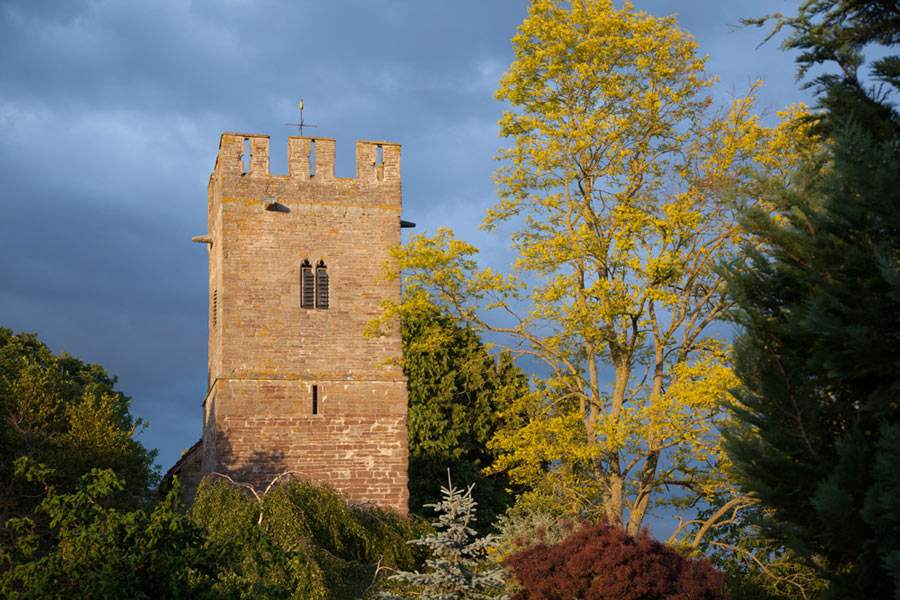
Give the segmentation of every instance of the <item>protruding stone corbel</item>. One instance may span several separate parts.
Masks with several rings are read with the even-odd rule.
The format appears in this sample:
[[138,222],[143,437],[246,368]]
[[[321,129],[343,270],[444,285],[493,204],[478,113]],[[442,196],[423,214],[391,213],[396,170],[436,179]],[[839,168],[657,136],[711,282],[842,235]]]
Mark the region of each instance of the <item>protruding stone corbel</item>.
[[191,238],[191,242],[200,243],[213,244],[213,238],[208,234],[206,235],[196,236]]
[[284,213],[290,213],[290,209],[286,206],[278,202],[276,198],[269,196],[265,196],[261,198],[261,201],[265,211],[277,212]]

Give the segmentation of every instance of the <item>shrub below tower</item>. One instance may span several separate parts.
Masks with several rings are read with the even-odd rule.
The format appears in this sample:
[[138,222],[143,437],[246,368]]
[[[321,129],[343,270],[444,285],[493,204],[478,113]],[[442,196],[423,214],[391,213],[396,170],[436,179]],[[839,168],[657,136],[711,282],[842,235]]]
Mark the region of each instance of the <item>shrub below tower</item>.
[[550,546],[538,544],[504,560],[523,587],[512,600],[569,600],[573,598],[589,600],[720,600],[725,598],[725,576],[707,560],[687,557],[645,534],[636,539],[626,534],[621,528],[605,525],[594,525],[583,528],[560,543]]

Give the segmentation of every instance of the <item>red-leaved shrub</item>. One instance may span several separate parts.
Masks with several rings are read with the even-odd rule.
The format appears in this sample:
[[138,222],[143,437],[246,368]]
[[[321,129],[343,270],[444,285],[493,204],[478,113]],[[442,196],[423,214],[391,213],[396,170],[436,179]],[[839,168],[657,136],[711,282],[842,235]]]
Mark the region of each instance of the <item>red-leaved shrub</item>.
[[709,560],[686,557],[644,533],[637,539],[628,536],[622,529],[606,525],[587,526],[554,546],[539,544],[507,558],[505,563],[513,572],[523,587],[512,600],[628,600],[722,600],[726,598],[724,574],[713,567]]

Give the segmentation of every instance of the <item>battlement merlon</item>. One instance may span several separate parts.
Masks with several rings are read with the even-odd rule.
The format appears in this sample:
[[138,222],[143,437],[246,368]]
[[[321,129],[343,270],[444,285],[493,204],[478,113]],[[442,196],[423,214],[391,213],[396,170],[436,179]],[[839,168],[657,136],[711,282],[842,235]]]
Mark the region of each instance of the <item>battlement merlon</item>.
[[[228,132],[221,135],[214,173],[227,176],[269,176],[269,135]],[[306,181],[321,181],[334,180],[335,139],[319,137],[293,136],[288,138],[288,177]],[[386,182],[400,183],[400,145],[392,142],[376,141],[356,141],[356,181],[379,183]],[[245,163],[249,153],[248,168]]]

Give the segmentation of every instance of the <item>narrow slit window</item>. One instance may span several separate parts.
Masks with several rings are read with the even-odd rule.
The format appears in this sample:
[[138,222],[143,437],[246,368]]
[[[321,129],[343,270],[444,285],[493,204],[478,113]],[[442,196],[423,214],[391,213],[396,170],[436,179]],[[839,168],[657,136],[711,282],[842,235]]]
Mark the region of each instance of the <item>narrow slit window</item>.
[[318,386],[313,384],[312,389],[312,414],[314,415],[318,414]]
[[305,259],[301,265],[301,308],[314,308],[315,302],[315,281],[312,267],[309,261]]
[[329,286],[327,269],[324,263],[321,259],[317,264],[316,269],[316,308],[323,309],[327,309],[329,304]]
[[377,147],[376,171],[376,175],[378,180],[383,180],[384,176],[383,148],[380,144]]

